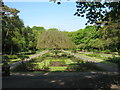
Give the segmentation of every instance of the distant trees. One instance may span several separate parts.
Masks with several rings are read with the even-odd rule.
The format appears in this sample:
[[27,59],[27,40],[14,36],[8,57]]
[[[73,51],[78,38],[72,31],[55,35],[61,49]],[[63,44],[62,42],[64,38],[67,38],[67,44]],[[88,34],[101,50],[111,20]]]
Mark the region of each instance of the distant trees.
[[73,43],[69,37],[64,33],[60,31],[54,30],[50,30],[52,29],[49,30],[44,32],[40,35],[38,39],[37,48],[51,48],[56,50],[59,49],[63,49],[74,48],[75,47]]
[[86,26],[86,28],[85,29],[81,29],[77,31],[71,32],[65,32],[63,33],[67,33],[69,37],[71,37],[73,41],[77,47],[78,49],[82,50],[86,50],[90,51],[91,49],[91,51],[96,50],[101,51],[106,50],[115,51],[119,53],[120,51],[120,47],[119,49],[120,43],[120,27],[117,21],[113,21],[115,22],[109,22],[109,24],[102,27],[98,30],[96,26]]
[[[2,44],[3,54],[5,53],[12,54],[23,51],[35,50],[38,48],[48,48],[59,49],[64,48],[62,49],[70,48],[74,48],[76,44],[77,48],[78,48],[82,50],[99,50],[99,51],[103,50],[107,50],[116,51],[120,54],[120,21],[119,17],[117,18],[119,19],[113,19],[112,14],[113,13],[115,13],[114,10],[110,12],[110,15],[105,15],[108,13],[106,10],[105,14],[103,14],[104,19],[107,17],[108,20],[106,25],[104,22],[104,20],[102,22],[101,17],[99,18],[96,17],[97,22],[93,22],[93,23],[97,23],[99,20],[101,25],[103,22],[103,26],[100,28],[98,30],[96,26],[86,26],[86,28],[84,29],[79,29],[78,31],[70,32],[62,32],[55,28],[51,28],[47,30],[46,31],[44,27],[33,26],[31,29],[29,26],[25,27],[23,21],[19,18],[18,14],[20,11],[14,8],[10,8],[7,6],[3,4],[2,5],[2,34],[3,42]],[[98,2],[94,3],[90,2],[85,4],[85,3],[78,2],[77,4],[78,8],[76,14],[76,15],[80,14],[80,17],[83,13],[84,15],[86,11],[84,12],[85,7],[89,6],[89,9],[87,8],[90,15],[88,18],[91,20],[93,20],[89,17],[92,17],[91,10],[92,10],[96,7],[97,8],[104,8],[104,5],[107,5],[107,3],[106,3],[103,5],[102,4]],[[116,11],[119,6],[119,3],[112,3],[111,2],[105,7],[109,7],[108,6]],[[115,4],[117,5],[117,8],[112,7],[116,5]],[[95,15],[97,15],[96,13],[100,13],[95,11]],[[119,16],[117,13],[115,17]],[[101,11],[102,13],[105,11]],[[83,8],[82,10],[80,9]],[[115,12],[118,13],[120,12]],[[89,23],[91,22],[90,20]],[[74,41],[74,45],[73,43]]]

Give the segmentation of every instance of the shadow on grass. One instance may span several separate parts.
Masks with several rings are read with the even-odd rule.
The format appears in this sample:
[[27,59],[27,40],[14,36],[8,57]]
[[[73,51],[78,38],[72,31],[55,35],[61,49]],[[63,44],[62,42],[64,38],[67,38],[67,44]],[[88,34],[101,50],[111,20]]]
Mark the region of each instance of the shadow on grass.
[[111,62],[117,64],[120,62],[120,57],[112,57],[114,58],[110,57],[105,61]]
[[116,64],[117,64],[119,74],[120,72],[120,57],[114,57],[112,58],[108,58],[106,61]]
[[69,64],[67,68],[68,71],[78,71],[82,72],[93,71],[107,71],[105,70],[104,69],[99,67],[95,65],[93,64],[95,63],[89,62],[79,62],[77,63]]

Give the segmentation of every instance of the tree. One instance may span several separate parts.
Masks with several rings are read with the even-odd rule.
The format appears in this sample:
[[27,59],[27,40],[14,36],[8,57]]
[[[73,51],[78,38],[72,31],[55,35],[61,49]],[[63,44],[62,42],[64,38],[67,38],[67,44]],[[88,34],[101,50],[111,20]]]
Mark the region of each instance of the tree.
[[19,17],[17,14],[19,13],[19,10],[18,10],[14,8],[10,8],[7,6],[3,4],[2,7],[2,35],[3,41],[2,46],[3,46],[2,50],[3,48],[3,53],[6,52],[13,54],[14,52],[18,52],[21,48],[19,47],[21,47],[21,43],[23,42],[21,42],[22,38],[21,33],[23,26],[24,28],[24,24],[23,22]]
[[55,30],[49,30],[44,32],[39,36],[37,46],[37,48],[48,48],[56,50],[55,51],[55,57],[57,57],[57,50],[62,49],[74,48],[75,47],[73,43],[69,37],[65,34],[62,32]]
[[43,32],[39,37],[38,39],[37,48],[52,48],[56,50],[59,49],[74,48],[74,45],[71,40],[67,35],[60,31],[54,30],[50,30]]
[[103,24],[107,24],[108,20],[109,21],[108,17],[110,17],[112,21],[113,20],[118,20],[116,19],[120,18],[120,8],[119,10],[120,6],[120,1],[116,2],[109,1],[107,2],[83,2],[77,1],[76,4],[77,10],[75,14],[76,15],[82,17],[86,16],[86,17],[88,20],[86,24],[88,23],[92,24],[94,23],[100,25],[102,24],[97,21],[101,21],[105,23]]
[[119,56],[120,54],[120,19],[117,20],[108,22],[108,25],[103,26],[105,27],[100,28],[99,32],[100,31],[102,30],[103,31],[99,33],[102,33],[102,39],[106,40],[106,44],[107,48],[111,49],[113,51],[117,51]]
[[58,29],[56,28],[51,28],[47,30],[54,30],[58,31]]
[[44,27],[34,26],[33,25],[32,30],[36,30],[41,32],[45,31],[45,28]]
[[[24,27],[24,25],[23,21],[19,18],[18,14],[20,11],[14,8],[10,8],[7,6],[3,4],[2,9],[2,32],[3,44],[2,42],[3,49],[2,47],[3,51],[3,54],[13,54],[23,51],[35,50],[36,49],[36,45],[37,39],[36,39],[38,34],[45,30],[43,27],[39,29],[43,29],[41,30],[37,30],[37,33],[36,31],[35,33],[36,30],[32,31],[34,30],[29,27],[30,26]],[[38,27],[34,27],[34,29],[36,28],[40,28]]]
[[[85,18],[89,20],[87,21],[86,26],[88,23],[93,24],[97,24],[99,27],[104,21],[104,25],[105,23],[106,25],[109,20],[108,17],[111,17],[111,20],[118,20],[116,19],[120,18],[120,8],[119,10],[120,6],[120,1],[115,1],[117,2],[111,1],[107,1],[107,0],[104,2],[101,1],[103,0],[98,0],[94,1],[90,0],[78,0],[77,2],[76,0],[76,5],[77,9],[75,14],[73,14],[81,17],[87,17]],[[50,1],[57,2],[57,4],[61,4],[61,1],[55,0],[48,0]]]

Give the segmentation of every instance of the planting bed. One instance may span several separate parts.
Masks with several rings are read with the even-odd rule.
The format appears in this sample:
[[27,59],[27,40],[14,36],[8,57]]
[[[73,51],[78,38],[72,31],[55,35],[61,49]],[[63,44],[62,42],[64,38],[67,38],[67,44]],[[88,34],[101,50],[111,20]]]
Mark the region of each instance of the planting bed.
[[[54,57],[54,52],[51,52],[47,53],[33,60],[31,61],[33,62],[28,61],[30,62],[26,62],[30,64],[28,67],[28,64],[24,65],[24,67],[25,67],[23,71],[24,71],[26,67],[28,71],[63,71],[67,72],[72,71],[84,72],[89,71],[104,71],[104,70],[98,67],[92,63],[90,62],[86,62],[81,59],[76,58],[73,56],[68,55],[70,54],[63,53],[59,52],[61,53],[58,53],[58,58]],[[16,66],[19,67],[19,66],[20,65]],[[17,71],[16,69],[15,71]],[[18,71],[19,73],[19,70]]]
[[50,66],[65,66],[67,65],[63,63],[65,62],[59,61],[53,61]]

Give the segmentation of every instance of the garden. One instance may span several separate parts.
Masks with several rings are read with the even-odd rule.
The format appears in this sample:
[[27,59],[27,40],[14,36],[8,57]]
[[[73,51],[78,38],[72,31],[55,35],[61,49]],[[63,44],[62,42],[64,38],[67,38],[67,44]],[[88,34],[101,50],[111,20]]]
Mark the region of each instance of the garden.
[[52,50],[48,52],[49,53],[43,54],[43,55],[36,58],[29,60],[31,61],[27,61],[24,63],[22,63],[18,65],[10,71],[15,72],[80,72],[95,71],[106,71],[100,67],[97,66],[92,62],[85,61],[79,58],[76,58],[75,56],[65,53],[61,51],[57,51],[57,57],[54,50],[53,52]]

